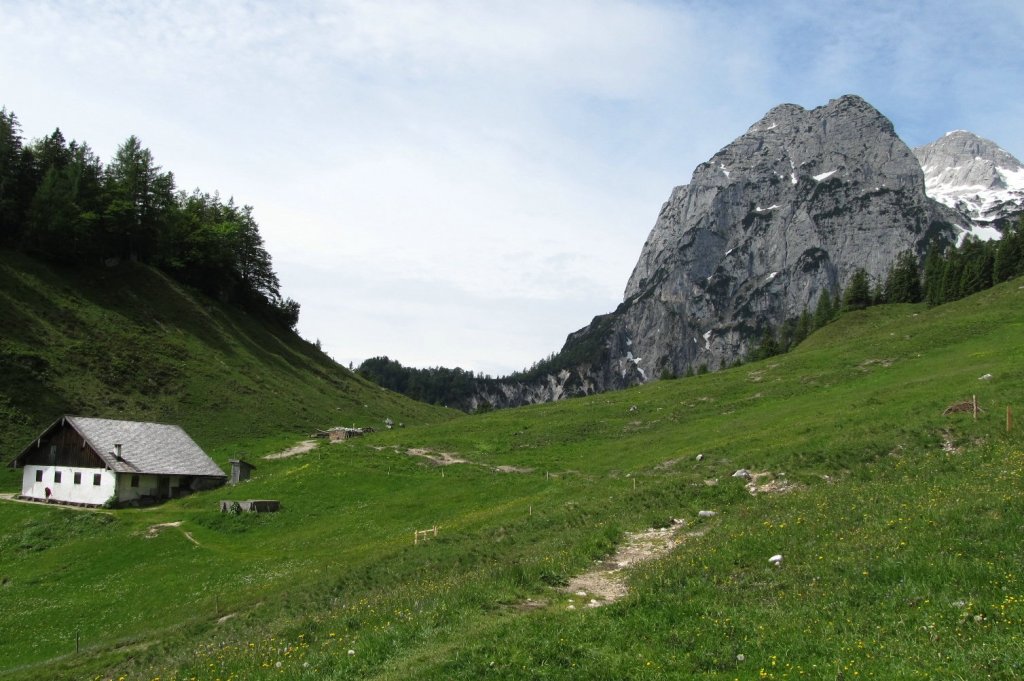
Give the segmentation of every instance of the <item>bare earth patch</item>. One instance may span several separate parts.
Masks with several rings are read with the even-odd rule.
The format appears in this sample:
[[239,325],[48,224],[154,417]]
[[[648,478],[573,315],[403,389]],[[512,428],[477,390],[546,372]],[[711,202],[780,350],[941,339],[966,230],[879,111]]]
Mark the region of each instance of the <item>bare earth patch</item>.
[[150,526],[147,530],[145,536],[147,538],[153,538],[159,535],[162,529],[173,527],[180,527],[183,521],[176,521],[172,522],[161,523]]
[[749,482],[744,486],[753,497],[759,494],[782,494],[792,492],[801,488],[800,484],[783,479],[775,478],[772,473],[766,471],[762,472],[751,472]]
[[316,440],[305,440],[288,449],[275,453],[264,456],[263,459],[271,460],[287,458],[308,452],[315,448],[318,444]]
[[500,473],[516,473],[523,474],[532,473],[535,469],[527,467],[521,467],[510,465],[501,465],[492,467],[493,470]]
[[679,530],[687,523],[683,520],[674,520],[671,526],[664,528],[653,528],[637,533],[626,533],[624,540],[614,554],[597,564],[594,569],[572,578],[562,591],[584,598],[590,597],[587,607],[597,607],[620,600],[628,594],[628,589],[621,571],[635,564],[665,556],[688,537],[700,536],[702,532],[680,534]]
[[435,453],[428,449],[417,448],[407,450],[408,455],[424,458],[436,466],[445,466],[457,464],[465,464],[472,463],[454,454],[445,452]]
[[[163,529],[168,528],[180,528],[180,527],[184,521],[175,521],[156,524],[149,527],[144,535],[145,538],[150,539],[157,537]],[[201,546],[199,542],[195,539],[189,531],[181,530],[182,533],[185,538],[196,546]]]
[[445,452],[433,452],[432,450],[423,448],[412,448],[407,450],[408,455],[422,458],[427,460],[431,465],[438,466],[446,466],[458,464],[464,464],[477,465],[494,471],[500,473],[531,473],[535,469],[510,465],[503,465],[493,466],[486,464],[481,464],[463,458],[457,454]]

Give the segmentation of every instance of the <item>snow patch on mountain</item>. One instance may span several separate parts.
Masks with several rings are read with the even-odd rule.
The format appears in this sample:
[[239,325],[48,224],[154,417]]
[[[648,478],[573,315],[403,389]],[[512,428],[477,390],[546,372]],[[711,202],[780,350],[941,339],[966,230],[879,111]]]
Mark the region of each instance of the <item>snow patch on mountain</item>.
[[1024,166],[1020,161],[991,141],[966,131],[956,130],[945,134],[941,139],[913,150],[925,175],[925,188],[928,196],[959,212],[971,221],[965,232],[986,240],[998,239],[1001,235],[992,222],[1024,210]]

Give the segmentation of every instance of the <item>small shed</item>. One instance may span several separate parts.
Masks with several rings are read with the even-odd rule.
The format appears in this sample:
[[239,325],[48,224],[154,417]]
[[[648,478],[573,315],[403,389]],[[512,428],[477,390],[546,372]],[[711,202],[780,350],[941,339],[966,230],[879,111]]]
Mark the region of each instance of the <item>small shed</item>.
[[341,442],[354,437],[358,437],[368,433],[374,432],[372,428],[360,428],[352,427],[352,428],[337,426],[339,427],[333,427],[327,430],[318,430],[314,435],[315,437],[326,438],[332,443]]
[[230,459],[231,469],[230,484],[235,484],[250,479],[252,470],[254,470],[255,466],[241,459]]
[[250,500],[224,500],[220,501],[220,511],[223,513],[248,513],[275,512],[279,510],[281,505],[279,500],[252,499]]

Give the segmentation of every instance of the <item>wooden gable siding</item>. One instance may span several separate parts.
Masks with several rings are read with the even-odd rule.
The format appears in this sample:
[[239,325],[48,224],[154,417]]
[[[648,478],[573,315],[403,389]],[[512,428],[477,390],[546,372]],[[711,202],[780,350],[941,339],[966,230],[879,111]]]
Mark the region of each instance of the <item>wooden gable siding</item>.
[[53,430],[47,433],[34,443],[31,449],[23,460],[23,465],[61,466],[87,468],[104,468],[105,464],[101,459],[84,440],[82,436],[70,426],[66,424],[59,425]]

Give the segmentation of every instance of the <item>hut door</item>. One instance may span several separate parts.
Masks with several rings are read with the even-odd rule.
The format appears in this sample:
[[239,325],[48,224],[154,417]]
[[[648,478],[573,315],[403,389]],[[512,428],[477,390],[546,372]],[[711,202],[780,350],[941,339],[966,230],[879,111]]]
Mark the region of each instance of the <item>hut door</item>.
[[162,476],[158,478],[157,493],[157,497],[166,499],[170,497],[170,477]]

